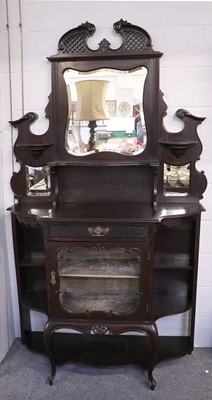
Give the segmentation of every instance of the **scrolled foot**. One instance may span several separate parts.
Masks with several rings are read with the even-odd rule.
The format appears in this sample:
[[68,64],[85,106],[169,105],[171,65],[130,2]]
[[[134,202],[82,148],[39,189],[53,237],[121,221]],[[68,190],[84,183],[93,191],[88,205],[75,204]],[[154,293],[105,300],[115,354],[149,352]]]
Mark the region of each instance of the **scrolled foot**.
[[53,385],[56,373],[56,368],[57,367],[53,366],[51,375],[50,376],[48,379],[48,382],[51,387]]
[[54,382],[54,378],[50,377],[49,376],[48,381],[49,385],[52,386]]
[[153,377],[151,372],[149,372],[148,375],[148,382],[150,390],[154,390],[156,386],[156,382]]

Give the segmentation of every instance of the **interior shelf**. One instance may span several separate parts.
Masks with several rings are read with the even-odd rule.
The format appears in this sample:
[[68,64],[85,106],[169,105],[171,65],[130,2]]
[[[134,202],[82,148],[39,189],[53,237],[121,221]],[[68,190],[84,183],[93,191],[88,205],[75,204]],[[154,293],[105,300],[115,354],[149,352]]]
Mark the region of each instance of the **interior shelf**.
[[81,273],[81,274],[76,272],[74,273],[60,273],[59,275],[60,277],[75,278],[85,278],[110,279],[139,279],[139,275],[117,275],[101,274],[97,274],[97,271],[94,275],[94,273]]
[[174,293],[168,292],[170,293],[154,293],[153,300],[153,311],[154,319],[158,319],[169,315],[173,315],[185,312],[186,311],[191,307],[191,302],[188,298],[188,297],[187,293]]
[[97,276],[106,277],[129,277],[135,278],[139,277],[140,273],[140,261],[136,260],[130,260],[125,257],[124,259],[114,259],[99,257],[92,258],[86,257],[79,257],[79,259],[73,259],[72,262],[68,259],[59,264],[59,276],[92,276],[99,277]]
[[26,254],[26,256],[21,260],[20,265],[21,266],[25,267],[36,266],[45,266],[45,254],[43,253],[37,252],[33,252],[35,253]]
[[178,254],[174,253],[170,255],[168,254],[157,254],[155,258],[155,268],[157,269],[162,268],[166,268],[170,269],[177,268],[181,269],[183,268],[192,269],[192,263],[190,259],[189,255],[183,254]]
[[47,296],[46,291],[42,290],[27,290],[27,291],[23,297],[22,300],[23,305],[28,308],[33,310],[41,312],[47,314]]
[[167,261],[161,264],[156,264],[155,266],[155,270],[169,270],[171,271],[176,270],[180,271],[181,270],[193,270],[193,266],[189,265],[185,265],[180,263],[179,264],[174,262],[172,263],[171,261]]
[[100,311],[110,313],[110,312],[119,313],[123,313],[125,314],[130,313],[136,309],[139,305],[140,298],[137,293],[132,294],[122,293],[124,294],[114,293],[94,293],[90,294],[85,292],[84,297],[82,293],[66,293],[61,295],[60,301],[62,306],[64,309],[74,313],[84,313],[96,311]]

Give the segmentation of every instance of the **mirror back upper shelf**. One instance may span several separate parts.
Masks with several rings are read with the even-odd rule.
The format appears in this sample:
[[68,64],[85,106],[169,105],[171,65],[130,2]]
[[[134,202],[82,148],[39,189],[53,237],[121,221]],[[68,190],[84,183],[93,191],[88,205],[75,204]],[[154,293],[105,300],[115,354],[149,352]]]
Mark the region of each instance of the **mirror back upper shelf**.
[[[164,177],[168,175],[168,185],[173,182],[169,166],[182,167],[189,171],[183,181],[188,183],[184,194],[179,201],[196,202],[201,199],[207,183],[204,173],[196,171],[195,164],[203,149],[197,133],[197,126],[205,119],[191,115],[188,111],[181,109],[176,112],[176,116],[184,121],[184,128],[179,133],[171,133],[166,130],[163,123],[167,108],[159,84],[159,63],[162,53],[153,49],[150,36],[144,29],[121,19],[113,25],[115,34],[120,35],[122,42],[118,49],[113,49],[106,38],[101,41],[98,48],[94,50],[88,46],[88,40],[95,32],[95,26],[91,23],[87,22],[65,33],[59,40],[57,54],[47,57],[52,66],[52,90],[46,110],[46,116],[49,120],[49,128],[42,136],[31,133],[30,126],[38,116],[32,112],[26,114],[20,119],[10,123],[18,129],[18,136],[14,146],[14,153],[21,166],[20,171],[13,175],[11,185],[16,197],[30,201],[30,197],[35,198],[39,191],[34,192],[26,178],[29,174],[29,169],[49,168],[49,175],[51,166],[112,166],[142,166],[146,168],[145,177],[142,182],[146,182],[151,177],[150,202],[173,202],[173,191],[165,188]],[[48,177],[48,181],[42,193],[42,199],[49,201],[54,197],[57,183]],[[149,167],[154,172],[150,175]],[[64,179],[60,171],[60,178]]]

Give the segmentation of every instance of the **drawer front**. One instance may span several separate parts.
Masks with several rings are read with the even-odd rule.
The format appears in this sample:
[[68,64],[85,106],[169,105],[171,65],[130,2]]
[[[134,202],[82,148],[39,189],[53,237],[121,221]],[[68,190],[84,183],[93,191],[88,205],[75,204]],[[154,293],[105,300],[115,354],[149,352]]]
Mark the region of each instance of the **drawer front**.
[[49,224],[48,229],[48,234],[50,239],[55,237],[62,238],[66,238],[70,237],[75,238],[108,238],[127,238],[148,239],[150,236],[150,225],[146,224],[138,225],[113,225],[103,224],[99,225],[94,223],[87,225],[81,225]]

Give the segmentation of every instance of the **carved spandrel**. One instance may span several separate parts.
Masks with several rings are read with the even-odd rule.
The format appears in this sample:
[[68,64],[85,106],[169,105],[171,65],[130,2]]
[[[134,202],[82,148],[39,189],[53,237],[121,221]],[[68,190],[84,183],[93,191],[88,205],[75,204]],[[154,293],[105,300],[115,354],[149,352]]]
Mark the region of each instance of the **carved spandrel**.
[[94,326],[91,328],[91,332],[89,333],[93,333],[97,335],[104,335],[108,334],[111,335],[112,333],[106,326],[102,326],[96,325],[97,326]]

